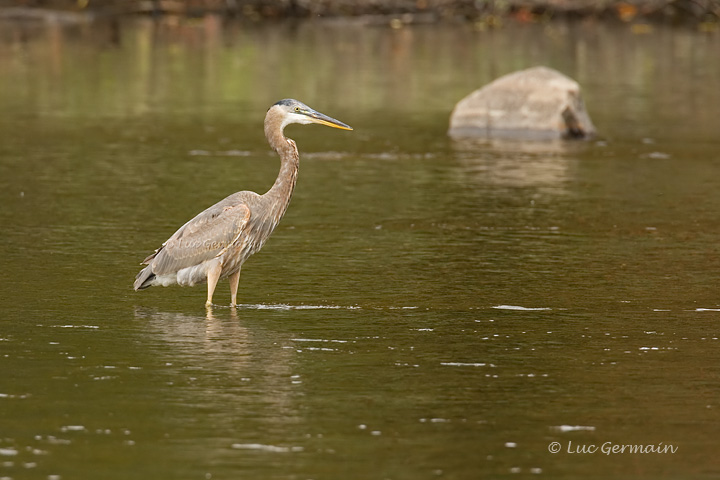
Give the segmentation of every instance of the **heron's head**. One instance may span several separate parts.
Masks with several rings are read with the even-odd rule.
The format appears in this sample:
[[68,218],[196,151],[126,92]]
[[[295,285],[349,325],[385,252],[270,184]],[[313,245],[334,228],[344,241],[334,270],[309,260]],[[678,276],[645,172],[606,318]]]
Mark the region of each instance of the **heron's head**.
[[309,124],[314,123],[336,128],[347,130],[353,130],[350,126],[326,115],[321,113],[294,99],[285,99],[279,101],[272,106],[271,109],[278,109],[282,119],[282,128],[292,123],[303,124]]

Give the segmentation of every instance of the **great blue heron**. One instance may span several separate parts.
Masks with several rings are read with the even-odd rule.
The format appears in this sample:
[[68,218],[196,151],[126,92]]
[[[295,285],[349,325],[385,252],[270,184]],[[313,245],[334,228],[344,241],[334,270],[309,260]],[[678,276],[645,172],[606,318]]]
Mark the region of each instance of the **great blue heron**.
[[152,286],[177,284],[187,286],[207,282],[207,305],[211,305],[214,291],[220,278],[230,277],[231,305],[236,305],[240,271],[244,262],[261,248],[285,213],[290,201],[296,182],[299,165],[299,153],[294,141],[285,137],[283,131],[286,126],[293,123],[306,124],[314,123],[347,130],[353,130],[348,125],[321,113],[294,99],[284,99],[271,106],[265,117],[264,129],[267,140],[280,157],[281,165],[278,176],[270,190],[262,195],[249,191],[242,191],[231,195],[202,212],[181,227],[158,249],[141,263],[147,265],[136,277],[133,288],[139,290]]

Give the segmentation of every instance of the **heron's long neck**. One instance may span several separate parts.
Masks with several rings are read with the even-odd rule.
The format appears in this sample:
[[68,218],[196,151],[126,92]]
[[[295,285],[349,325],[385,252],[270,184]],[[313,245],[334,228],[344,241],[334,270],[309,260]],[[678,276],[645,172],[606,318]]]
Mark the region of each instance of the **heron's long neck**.
[[283,216],[288,206],[294,189],[296,184],[299,165],[299,155],[295,142],[285,137],[282,131],[281,117],[273,115],[271,110],[268,114],[265,121],[265,134],[270,145],[279,155],[281,162],[280,172],[273,186],[262,197],[269,199],[271,208],[278,221]]

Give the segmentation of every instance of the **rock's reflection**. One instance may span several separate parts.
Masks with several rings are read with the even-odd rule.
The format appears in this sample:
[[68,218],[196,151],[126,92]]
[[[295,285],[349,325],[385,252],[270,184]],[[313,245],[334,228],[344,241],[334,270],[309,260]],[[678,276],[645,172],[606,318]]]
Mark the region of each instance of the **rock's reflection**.
[[453,140],[452,146],[463,177],[482,183],[510,187],[539,187],[552,188],[555,194],[565,193],[565,185],[572,174],[572,168],[577,159],[577,150],[590,147],[587,142],[572,142],[557,140],[539,141],[535,142],[527,141],[490,140],[468,138]]

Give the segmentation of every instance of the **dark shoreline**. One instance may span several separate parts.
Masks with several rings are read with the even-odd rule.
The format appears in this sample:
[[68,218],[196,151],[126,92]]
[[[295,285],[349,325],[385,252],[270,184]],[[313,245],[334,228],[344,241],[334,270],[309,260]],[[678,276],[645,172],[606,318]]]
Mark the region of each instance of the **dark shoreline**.
[[133,15],[201,17],[210,14],[250,21],[261,21],[271,19],[284,19],[341,18],[369,24],[385,24],[396,26],[442,22],[472,22],[492,27],[501,25],[504,19],[528,23],[543,22],[554,20],[596,20],[625,23],[634,22],[646,22],[670,24],[703,24],[710,30],[720,30],[720,0],[509,0],[504,2],[489,0],[481,2],[465,0],[392,0],[388,1],[356,0],[280,0],[258,1],[228,0],[136,0],[132,1],[108,0],[30,0],[21,2],[0,0],[0,21],[46,21],[64,23],[86,22],[102,18]]

